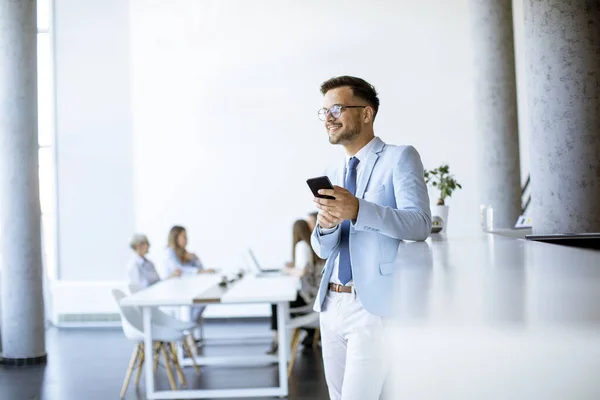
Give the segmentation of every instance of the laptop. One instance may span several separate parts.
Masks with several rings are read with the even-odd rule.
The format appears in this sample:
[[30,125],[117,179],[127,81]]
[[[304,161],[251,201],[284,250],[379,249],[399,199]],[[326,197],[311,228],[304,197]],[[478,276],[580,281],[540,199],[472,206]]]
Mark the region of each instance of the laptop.
[[283,271],[279,268],[274,268],[270,269],[264,268],[261,265],[258,261],[254,253],[250,248],[248,251],[248,253],[252,266],[256,269],[257,273],[256,276],[267,276],[280,275]]

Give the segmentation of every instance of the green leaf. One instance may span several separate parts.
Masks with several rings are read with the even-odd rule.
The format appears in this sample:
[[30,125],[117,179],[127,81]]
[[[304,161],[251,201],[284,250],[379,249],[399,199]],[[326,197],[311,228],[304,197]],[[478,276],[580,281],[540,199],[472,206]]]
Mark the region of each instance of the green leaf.
[[438,189],[440,194],[439,199],[443,205],[444,203],[444,199],[451,196],[454,190],[458,188],[462,189],[462,187],[449,172],[449,164],[443,164],[437,168],[430,170],[424,170],[425,180],[426,184]]

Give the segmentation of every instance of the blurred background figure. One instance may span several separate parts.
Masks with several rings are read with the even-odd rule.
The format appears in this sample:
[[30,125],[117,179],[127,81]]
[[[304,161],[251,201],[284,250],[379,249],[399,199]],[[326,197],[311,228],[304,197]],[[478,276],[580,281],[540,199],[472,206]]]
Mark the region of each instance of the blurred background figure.
[[[140,289],[145,288],[161,280],[153,262],[146,258],[149,251],[150,244],[146,235],[140,234],[134,234],[130,241],[130,246],[134,253],[127,265],[127,269],[128,283]],[[182,272],[175,270],[167,277],[179,276]]]
[[[171,229],[168,236],[168,246],[163,271],[163,276],[170,276],[174,274],[178,274],[183,276],[204,273],[211,273],[216,272],[212,269],[206,269],[197,255],[189,252],[186,248],[188,243],[187,231],[184,227],[175,225]],[[202,315],[206,307],[204,306],[195,306],[193,307],[183,307],[180,316],[181,320],[203,324]],[[192,336],[196,340],[202,340],[202,329],[195,329]],[[196,346],[192,345],[192,350],[197,351]]]
[[181,274],[200,273],[211,273],[215,271],[212,269],[205,269],[197,254],[191,253],[186,249],[188,241],[187,232],[185,228],[181,226],[173,226],[169,232],[167,253],[165,261],[163,275],[168,277],[176,271],[180,271]]
[[[318,291],[318,286],[320,282],[322,268],[324,264],[324,260],[320,259],[313,250],[310,244],[311,230],[309,223],[306,219],[296,220],[293,225],[292,238],[292,261],[286,264],[284,273],[295,276],[300,277],[300,283],[297,298],[289,304],[291,308],[310,307],[313,303]],[[275,353],[278,347],[277,340],[277,329],[276,306],[272,305],[271,327],[274,332],[274,341],[271,349],[268,353]],[[306,329],[307,334],[302,343],[304,347],[308,348],[312,347],[315,329]]]
[[308,215],[305,219],[308,224],[309,228],[311,232],[313,231],[317,223],[317,220],[318,212],[312,212],[308,214]]

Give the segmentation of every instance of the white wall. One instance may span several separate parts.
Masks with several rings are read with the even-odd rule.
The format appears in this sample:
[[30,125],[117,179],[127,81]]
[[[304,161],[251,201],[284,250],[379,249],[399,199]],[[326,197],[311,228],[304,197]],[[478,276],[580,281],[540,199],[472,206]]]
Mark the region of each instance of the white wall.
[[123,265],[129,255],[127,243],[134,226],[132,166],[131,111],[130,104],[129,77],[128,4],[121,0],[85,1],[75,0],[55,0],[55,12],[56,130],[57,162],[58,235],[59,262],[58,277],[62,280],[111,280],[124,278]]
[[322,99],[318,89],[321,82],[334,75],[351,74],[365,78],[378,88],[382,103],[376,124],[376,133],[389,143],[416,145],[427,169],[447,161],[464,188],[451,199],[450,234],[478,229],[479,207],[477,203],[475,141],[473,129],[471,63],[466,1],[390,2],[332,1],[186,1],[169,2],[134,0],[130,1],[136,228],[149,234],[157,245],[153,252],[159,260],[169,227],[175,223],[187,225],[192,247],[208,265],[220,267],[239,266],[239,254],[250,245],[265,264],[280,265],[289,258],[292,221],[312,210],[312,198],[304,180],[321,173],[327,165],[343,157],[342,148],[331,146],[316,114]]

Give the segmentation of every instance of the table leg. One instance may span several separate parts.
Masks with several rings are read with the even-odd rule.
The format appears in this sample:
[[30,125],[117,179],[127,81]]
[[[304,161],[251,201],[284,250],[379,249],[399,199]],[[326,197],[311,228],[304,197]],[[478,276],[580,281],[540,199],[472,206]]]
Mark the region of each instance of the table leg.
[[154,394],[154,375],[153,366],[151,360],[153,360],[153,347],[151,323],[152,314],[151,311],[151,307],[143,307],[143,318],[144,340],[145,361],[147,361],[144,365],[146,376],[145,375],[146,391],[146,395],[148,399],[152,399]]
[[279,346],[278,351],[279,387],[282,392],[280,396],[288,396],[288,382],[287,367],[289,346],[288,339],[287,324],[289,321],[289,313],[288,308],[289,306],[287,302],[281,302],[277,304],[278,335],[278,340]]

